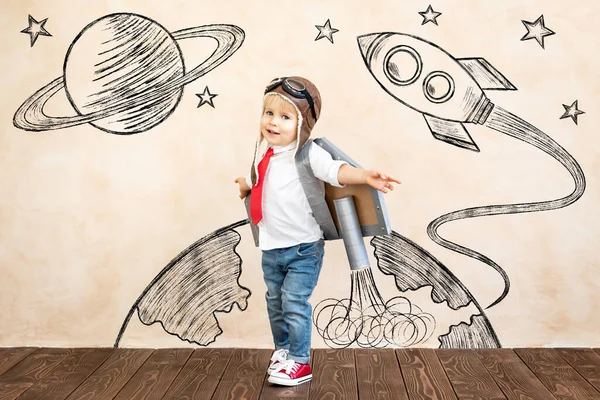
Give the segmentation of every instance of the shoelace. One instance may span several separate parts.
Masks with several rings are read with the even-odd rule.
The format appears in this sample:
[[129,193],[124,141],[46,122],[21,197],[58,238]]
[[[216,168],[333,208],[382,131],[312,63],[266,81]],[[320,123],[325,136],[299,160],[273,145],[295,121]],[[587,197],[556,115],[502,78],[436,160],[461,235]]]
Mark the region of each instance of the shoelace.
[[286,360],[289,351],[285,349],[280,349],[276,351],[275,351],[271,358],[272,363],[273,362],[277,361],[281,362]]
[[288,374],[293,373],[297,371],[300,365],[293,360],[286,360],[284,361],[283,361],[281,367],[280,365],[279,371],[284,370],[286,374]]

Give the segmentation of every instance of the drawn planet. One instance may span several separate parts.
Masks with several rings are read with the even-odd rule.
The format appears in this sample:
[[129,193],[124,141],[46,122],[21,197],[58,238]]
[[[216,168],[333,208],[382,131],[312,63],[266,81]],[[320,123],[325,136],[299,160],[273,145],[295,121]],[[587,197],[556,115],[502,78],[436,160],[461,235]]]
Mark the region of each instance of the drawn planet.
[[[245,37],[242,29],[234,25],[215,24],[188,28],[171,32],[155,21],[140,15],[129,13],[117,13],[104,16],[87,25],[72,42],[66,54],[63,69],[63,75],[43,87],[26,100],[15,113],[13,123],[18,128],[30,131],[44,131],[71,127],[88,123],[109,133],[125,135],[144,132],[161,123],[174,111],[182,96],[184,86],[217,67],[239,49]],[[217,40],[218,48],[201,64],[186,72],[183,56],[177,40],[206,37]],[[44,111],[45,103],[63,88],[77,115],[71,116],[48,116]]]

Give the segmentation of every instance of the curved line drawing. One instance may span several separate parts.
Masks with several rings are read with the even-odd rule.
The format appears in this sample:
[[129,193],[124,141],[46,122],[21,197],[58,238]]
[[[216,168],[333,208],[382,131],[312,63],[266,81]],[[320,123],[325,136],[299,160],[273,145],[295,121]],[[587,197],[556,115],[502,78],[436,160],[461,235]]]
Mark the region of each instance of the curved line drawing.
[[485,315],[471,315],[469,323],[463,322],[456,325],[451,325],[449,329],[449,333],[445,335],[441,335],[438,339],[440,343],[440,348],[491,348],[502,347],[496,344],[495,337],[496,335]]
[[[490,308],[501,302],[509,294],[510,282],[507,273],[496,263],[485,255],[445,239],[436,232],[442,224],[451,221],[476,217],[552,210],[568,206],[579,199],[585,191],[585,179],[582,169],[573,157],[550,137],[529,123],[491,102],[485,94],[483,90],[517,90],[514,86],[484,58],[456,58],[437,45],[415,36],[396,32],[384,32],[362,35],[357,38],[360,51],[367,68],[381,87],[389,94],[403,104],[423,114],[427,124],[433,135],[437,139],[456,146],[479,152],[479,148],[464,127],[463,123],[477,123],[532,145],[551,156],[563,165],[571,175],[576,186],[570,195],[558,199],[526,203],[482,206],[459,210],[440,216],[430,223],[427,230],[431,239],[438,244],[451,250],[483,262],[499,273],[504,282],[504,289],[500,296],[486,308]],[[455,95],[443,103],[436,103],[429,100],[423,91],[423,84],[418,79],[413,85],[399,86],[390,81],[383,72],[385,55],[399,46],[408,46],[418,53],[422,60],[424,69],[442,71],[452,78],[455,84]]]
[[[314,307],[313,324],[327,346],[331,348],[345,348],[355,343],[360,347],[410,347],[426,341],[433,333],[436,326],[435,319],[431,314],[422,312],[420,307],[413,304],[405,296],[397,296],[384,302],[373,278],[371,268],[366,268],[352,272],[351,291],[350,299],[325,298]],[[426,287],[431,287],[431,298],[434,303],[444,303],[454,311],[473,304],[479,312],[472,315],[469,323],[462,322],[448,327],[448,333],[439,336],[440,348],[499,348],[501,344],[483,308],[460,280],[436,258],[414,242],[392,230],[390,235],[373,237],[370,242],[373,247],[379,270],[385,275],[394,276],[396,288],[401,292],[413,291]]]
[[[497,270],[501,270],[500,266],[484,255],[445,239],[440,236],[437,231],[442,224],[452,221],[476,217],[509,214],[524,213],[553,210],[565,207],[577,201],[584,193],[586,184],[584,174],[576,160],[563,148],[550,137],[532,125],[496,105],[484,125],[490,128],[525,142],[543,151],[557,160],[571,175],[575,184],[573,191],[568,195],[558,199],[535,202],[482,206],[463,209],[442,215],[430,223],[427,230],[431,239],[442,246],[483,262],[493,267]],[[491,304],[487,308],[494,306],[504,299],[508,293],[510,285],[506,273],[502,270],[506,282],[504,292]]]
[[150,282],[132,306],[125,319],[115,340],[114,347],[118,347],[124,333],[135,311],[143,324],[148,325],[159,323],[166,332],[184,341],[202,346],[209,346],[223,332],[219,324],[216,314],[232,312],[234,304],[243,312],[248,306],[247,300],[252,292],[239,284],[242,261],[235,249],[242,238],[235,229],[249,223],[245,219],[219,229],[198,240],[180,253]]
[[[63,67],[63,76],[56,78],[29,97],[16,111],[13,120],[14,126],[27,131],[43,131],[66,128],[89,123],[106,132],[117,134],[133,134],[146,131],[164,121],[176,108],[182,95],[184,86],[209,72],[225,61],[239,49],[245,38],[244,30],[234,25],[215,24],[181,29],[171,33],[155,21],[141,15],[129,13],[118,13],[104,16],[87,25],[75,38],[68,49]],[[97,91],[89,93],[70,85],[69,78],[71,67],[79,58],[87,39],[96,45],[97,63],[87,67],[94,69],[93,76],[88,83],[94,83]],[[184,57],[176,41],[201,37],[211,38],[217,41],[217,48],[208,58],[188,72],[185,71]],[[65,117],[45,115],[44,108],[46,102],[62,89],[66,91],[68,99],[78,115]],[[106,124],[93,123],[107,119]]]
[[483,308],[462,282],[445,266],[431,254],[414,242],[392,230],[392,235],[374,237],[371,241],[378,267],[383,274],[393,276],[398,290],[404,292],[430,286],[432,288],[431,295],[431,300],[438,304],[445,302],[450,309],[457,310],[472,304],[477,308],[478,314],[473,315],[470,324],[459,324],[460,328],[451,325],[449,333],[438,338],[441,348],[450,348],[459,346],[463,348],[492,348],[501,347],[500,342]]
[[[133,315],[137,309],[139,320],[146,325],[157,323],[169,334],[189,343],[208,347],[222,332],[215,313],[232,311],[235,303],[241,311],[246,310],[250,290],[239,284],[242,260],[235,249],[242,238],[236,229],[249,223],[244,219],[214,231],[191,245],[172,260],[145,288],[130,309],[115,340],[114,347],[118,347]],[[370,267],[356,272],[351,289],[352,299],[326,299],[316,305],[313,320],[319,333],[330,347],[346,346],[356,342],[362,347],[386,347],[391,344],[406,347],[425,341],[432,335],[435,328],[435,319],[401,295],[384,302],[373,278]],[[397,288],[403,292],[427,286],[432,286],[431,299],[437,303],[446,301],[449,307],[455,310],[473,303],[479,311],[470,324],[451,327],[449,333],[439,338],[442,347],[451,347],[457,343],[475,347],[500,347],[500,343],[485,313],[464,285],[441,263],[415,243],[393,231],[391,236],[374,237],[371,241],[379,269],[385,274],[395,276]],[[324,320],[323,309],[332,316],[331,322]],[[322,330],[318,321],[324,321],[327,326]],[[347,332],[335,331],[335,324]],[[344,324],[338,324],[350,312]]]
[[[419,54],[414,51],[411,47],[403,46],[398,46],[388,53],[386,55],[383,63],[385,67],[384,72],[389,80],[398,85],[409,85],[415,82],[420,76],[422,72],[422,63]],[[394,60],[400,57],[393,57],[396,56],[403,57],[407,55],[414,59],[413,69],[406,75],[406,71],[399,72],[399,67]],[[405,64],[402,59],[400,63]]]
[[[433,71],[427,75],[424,80],[423,85],[423,91],[428,100],[435,103],[443,103],[449,100],[454,94],[454,82],[451,76],[446,73],[442,71]],[[431,82],[435,80],[444,82],[447,84],[447,88],[442,88],[442,92],[438,93],[440,88],[433,82]]]
[[313,323],[318,333],[329,347],[344,348],[356,343],[363,348],[383,348],[392,345],[400,347],[409,347],[425,341],[432,335],[435,328],[435,318],[430,314],[424,312],[407,298],[402,296],[396,296],[385,302],[377,287],[370,266],[360,269],[351,271],[351,297],[343,299],[327,298],[318,303],[315,307],[313,315]]

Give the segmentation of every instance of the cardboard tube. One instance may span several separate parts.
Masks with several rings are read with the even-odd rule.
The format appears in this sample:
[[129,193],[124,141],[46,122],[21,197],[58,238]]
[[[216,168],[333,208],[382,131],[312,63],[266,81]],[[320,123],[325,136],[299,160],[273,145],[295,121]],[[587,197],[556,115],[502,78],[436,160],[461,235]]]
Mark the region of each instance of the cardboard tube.
[[334,204],[340,227],[339,232],[343,240],[351,270],[358,270],[369,266],[369,261],[364,243],[356,209],[352,195],[346,197],[334,200]]

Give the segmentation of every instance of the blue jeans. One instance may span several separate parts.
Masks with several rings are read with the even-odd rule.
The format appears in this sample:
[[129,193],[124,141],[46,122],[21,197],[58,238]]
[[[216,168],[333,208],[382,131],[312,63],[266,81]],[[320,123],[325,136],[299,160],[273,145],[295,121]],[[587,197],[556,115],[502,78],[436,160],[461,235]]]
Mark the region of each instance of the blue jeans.
[[317,283],[323,261],[324,249],[324,239],[311,243],[304,243],[287,248],[267,250],[262,252],[262,267],[267,288],[266,297],[267,308],[274,342],[276,349],[289,349],[288,359],[292,359],[301,364],[308,364],[310,360],[310,355],[312,324],[312,307],[308,301]]

